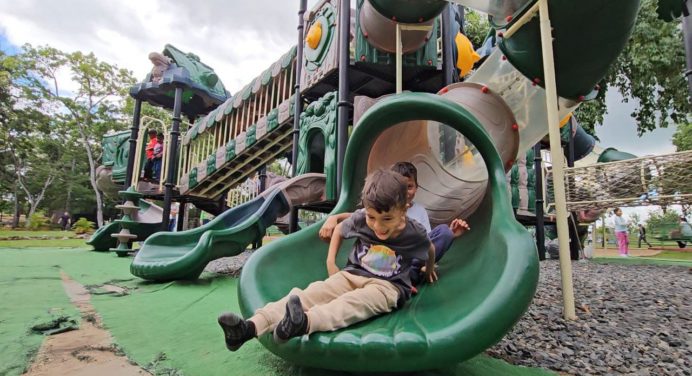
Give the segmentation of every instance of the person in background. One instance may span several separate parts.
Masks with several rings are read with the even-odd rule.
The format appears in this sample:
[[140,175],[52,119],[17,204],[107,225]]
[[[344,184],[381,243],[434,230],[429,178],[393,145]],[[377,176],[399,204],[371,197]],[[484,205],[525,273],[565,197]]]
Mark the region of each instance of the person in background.
[[70,221],[70,216],[68,212],[66,210],[61,216],[59,219],[59,224],[61,225],[62,231],[66,231],[69,227]]
[[[680,222],[679,221],[681,235],[684,237],[692,237],[692,225],[690,225],[685,217],[682,216],[679,218]],[[686,246],[686,242],[682,241],[677,241],[678,244],[680,248],[684,248]]]
[[152,180],[155,182],[159,182],[161,173],[163,152],[163,143],[164,137],[163,133],[158,133],[156,139],[156,143],[153,150],[152,174]]
[[149,129],[148,134],[149,140],[146,146],[145,152],[146,156],[146,160],[143,172],[142,179],[144,181],[151,181],[153,176],[153,169],[154,149],[157,142],[157,131],[154,129]]
[[647,241],[646,236],[646,230],[644,226],[640,223],[638,226],[639,235],[638,242],[638,248],[641,248],[642,241],[644,241],[648,246],[648,248],[652,248],[652,245]]
[[616,208],[613,213],[615,214],[614,222],[615,226],[615,232],[618,243],[620,257],[629,257],[629,251],[628,247],[629,243],[628,236],[628,220],[622,216],[622,211],[620,208]]

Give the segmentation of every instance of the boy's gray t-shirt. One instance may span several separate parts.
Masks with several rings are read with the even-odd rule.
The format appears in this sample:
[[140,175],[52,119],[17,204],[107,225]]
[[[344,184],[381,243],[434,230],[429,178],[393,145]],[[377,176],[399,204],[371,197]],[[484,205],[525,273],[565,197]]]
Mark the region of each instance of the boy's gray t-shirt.
[[364,208],[355,212],[347,219],[341,223],[341,233],[343,238],[356,238],[355,243],[349,257],[348,263],[344,270],[356,275],[372,278],[384,279],[394,284],[400,290],[399,304],[410,298],[412,287],[410,276],[412,259],[427,260],[430,243],[425,228],[416,221],[407,219],[405,228],[397,237],[384,240],[378,239],[374,232],[367,226]]

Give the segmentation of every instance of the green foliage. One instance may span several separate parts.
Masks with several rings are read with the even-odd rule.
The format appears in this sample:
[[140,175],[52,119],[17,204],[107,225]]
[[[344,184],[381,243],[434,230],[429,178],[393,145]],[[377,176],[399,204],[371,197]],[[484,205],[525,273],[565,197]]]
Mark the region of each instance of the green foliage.
[[467,7],[464,16],[465,17],[464,32],[473,45],[475,49],[481,46],[487,35],[490,30],[490,25],[486,15],[472,10]]
[[650,213],[649,217],[646,224],[647,232],[653,234],[657,234],[663,231],[669,231],[678,228],[679,224],[679,220],[680,214],[674,211],[670,210],[663,212],[662,210],[658,210]]
[[655,0],[644,0],[631,38],[624,50],[600,84],[603,89],[594,102],[581,106],[577,113],[577,118],[588,132],[593,134],[595,124],[602,124],[606,112],[605,91],[611,88],[617,89],[625,99],[631,98],[639,103],[632,115],[636,122],[639,135],[657,128],[677,124],[688,123],[690,119],[685,78],[685,52],[679,20],[667,23],[657,18]]
[[80,217],[72,226],[73,231],[74,230],[75,234],[79,234],[92,233],[94,228],[95,228],[95,223],[90,221],[83,217]]
[[31,230],[37,230],[44,229],[48,227],[50,223],[49,219],[46,217],[41,213],[35,213],[30,216],[29,221],[27,227]]
[[672,142],[678,152],[692,150],[692,121],[687,123],[679,124],[675,133],[672,138]]

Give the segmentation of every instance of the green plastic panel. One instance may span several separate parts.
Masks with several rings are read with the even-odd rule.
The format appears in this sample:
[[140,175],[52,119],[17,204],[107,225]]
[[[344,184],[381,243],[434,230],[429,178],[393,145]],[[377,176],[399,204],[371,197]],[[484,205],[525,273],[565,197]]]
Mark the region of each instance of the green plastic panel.
[[[318,100],[311,103],[301,114],[297,166],[297,174],[304,174],[310,172],[324,173],[326,176],[326,198],[333,201],[336,197],[336,139],[337,117],[337,92],[329,92]],[[310,164],[311,142],[317,133],[321,133],[324,140],[324,171],[318,171]]]
[[637,156],[626,152],[619,151],[613,148],[607,148],[602,152],[597,161],[597,163],[602,163],[613,162],[631,159],[637,158]]
[[427,21],[439,15],[447,4],[445,1],[437,0],[370,0],[371,3],[378,12],[388,18],[395,19],[400,22],[407,23],[417,23]]
[[208,176],[213,173],[216,169],[216,153],[214,152],[207,157],[207,165],[206,169],[207,175]]
[[[639,0],[583,0],[579,1],[569,0],[551,0],[548,5],[555,43],[553,45],[554,50],[557,86],[558,94],[562,97],[574,99],[588,95],[605,75],[613,62],[623,49],[632,32],[640,4]],[[519,29],[511,38],[501,39],[499,45],[512,64],[531,80],[538,78],[543,85],[544,79],[538,16],[534,17],[531,21]]]
[[235,140],[231,140],[226,144],[226,148],[225,161],[227,162],[235,158]]
[[246,147],[250,147],[251,146],[257,141],[256,136],[256,127],[255,123],[248,128],[246,135]]
[[[524,313],[533,298],[538,280],[538,264],[536,248],[531,235],[514,219],[509,202],[503,164],[488,134],[470,113],[456,104],[435,95],[419,93],[407,93],[392,97],[373,106],[354,129],[346,153],[340,199],[332,214],[353,210],[357,204],[367,169],[368,153],[378,136],[386,129],[401,122],[420,119],[429,119],[452,126],[476,146],[484,159],[489,173],[489,190],[480,207],[469,219],[472,231],[456,240],[440,263],[440,280],[434,285],[419,285],[419,293],[401,309],[335,332],[319,333],[293,339],[282,345],[274,344],[270,333],[261,337],[260,342],[272,352],[292,363],[304,366],[351,371],[400,372],[442,368],[471,358],[499,341]],[[303,288],[313,281],[325,279],[327,275],[325,264],[328,245],[317,238],[321,222],[297,233],[274,241],[253,254],[244,267],[240,278],[239,301],[243,315],[249,317],[257,309],[284,296],[294,287]],[[337,261],[343,265],[347,256],[350,242],[344,242]]]
[[[370,44],[363,34],[360,27],[359,16],[360,9],[364,0],[359,0],[358,5],[356,19],[356,46],[355,55],[358,62],[388,65],[394,66],[396,62],[396,55],[380,51]],[[431,38],[426,44],[415,52],[403,55],[402,60],[403,66],[414,66],[436,68],[438,52],[436,38]],[[432,33],[433,37],[438,34],[440,24],[439,19],[435,21]]]

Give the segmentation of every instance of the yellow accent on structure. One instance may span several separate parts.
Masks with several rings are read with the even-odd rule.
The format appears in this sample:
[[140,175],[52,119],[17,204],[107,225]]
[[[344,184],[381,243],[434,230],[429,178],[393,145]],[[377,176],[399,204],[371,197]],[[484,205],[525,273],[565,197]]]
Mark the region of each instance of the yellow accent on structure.
[[572,116],[572,113],[569,113],[560,121],[559,126],[561,128],[567,124],[570,120]]
[[306,43],[308,47],[312,49],[316,49],[319,45],[319,43],[322,37],[322,25],[320,21],[317,21],[310,27],[305,38]]
[[474,156],[471,150],[468,146],[465,146],[464,149],[463,155],[462,162],[465,167],[467,167],[475,165],[475,161]]
[[471,41],[462,33],[458,33],[455,38],[455,42],[457,49],[458,54],[457,61],[456,65],[460,71],[460,77],[463,77],[469,73],[473,67],[476,62],[480,60],[480,56],[476,53],[474,49]]

